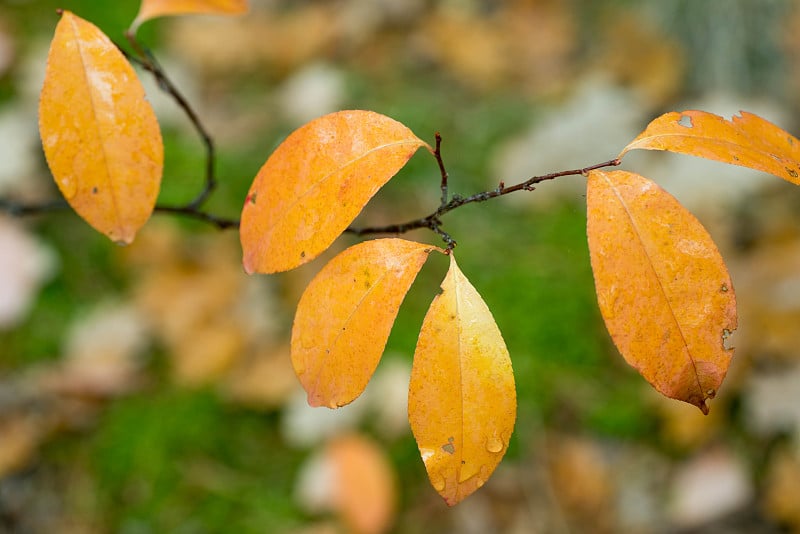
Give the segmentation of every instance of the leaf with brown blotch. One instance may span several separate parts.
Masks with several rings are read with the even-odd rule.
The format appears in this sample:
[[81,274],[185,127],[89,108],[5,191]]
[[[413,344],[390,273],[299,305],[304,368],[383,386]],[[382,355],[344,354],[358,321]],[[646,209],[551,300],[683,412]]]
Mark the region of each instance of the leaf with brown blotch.
[[653,120],[644,131],[625,148],[618,157],[622,158],[628,151],[635,149],[662,150],[691,155],[750,168],[775,175],[800,186],[800,140],[759,116],[744,112],[728,121],[722,117],[702,111],[669,112]]
[[142,0],[139,12],[131,26],[131,31],[135,32],[143,22],[157,17],[192,14],[206,14],[233,15],[246,13],[248,9],[247,0]]
[[470,495],[485,483],[506,452],[516,418],[516,397],[514,379],[510,358],[502,336],[484,301],[460,270],[452,254],[450,269],[441,285],[442,291],[434,299],[425,317],[415,352],[409,390],[409,420],[431,483],[436,491],[452,506]]
[[58,25],[50,48],[39,107],[39,128],[47,163],[60,190],[72,208],[93,227],[114,241],[123,244],[130,243],[138,230],[149,218],[154,208],[160,185],[163,166],[163,143],[155,115],[131,66],[115,45],[95,26],[65,10]]
[[270,273],[289,270],[313,259],[327,248],[347,227],[376,192],[405,165],[418,148],[428,145],[417,137],[404,125],[388,117],[369,111],[340,111],[314,120],[292,133],[273,153],[258,173],[245,200],[241,218],[240,235],[243,251],[243,266],[248,273]]
[[312,406],[326,406],[334,408],[350,403],[363,392],[381,357],[400,305],[419,271],[433,249],[443,252],[439,247],[394,238],[366,241],[347,249],[325,265],[308,286],[300,299],[293,326],[291,345],[291,358],[297,375],[308,395],[308,403]]
[[611,337],[627,362],[664,395],[693,404],[708,414],[707,400],[715,396],[727,372],[733,353],[725,344],[726,338],[737,328],[736,301],[730,277],[715,244],[698,220],[657,184],[638,175],[626,171],[604,172],[598,170],[589,172],[587,198],[587,230],[590,255],[599,307]]

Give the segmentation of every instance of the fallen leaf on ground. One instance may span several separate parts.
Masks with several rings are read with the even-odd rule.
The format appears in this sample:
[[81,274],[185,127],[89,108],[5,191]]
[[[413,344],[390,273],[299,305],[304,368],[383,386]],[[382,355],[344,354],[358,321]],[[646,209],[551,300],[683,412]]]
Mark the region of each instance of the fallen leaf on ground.
[[332,511],[338,514],[347,525],[350,532],[357,534],[377,534],[388,531],[393,522],[396,508],[395,476],[381,449],[371,440],[357,434],[348,434],[334,438],[325,445],[324,449],[310,460],[301,472],[296,493],[297,498],[303,507],[313,512]]

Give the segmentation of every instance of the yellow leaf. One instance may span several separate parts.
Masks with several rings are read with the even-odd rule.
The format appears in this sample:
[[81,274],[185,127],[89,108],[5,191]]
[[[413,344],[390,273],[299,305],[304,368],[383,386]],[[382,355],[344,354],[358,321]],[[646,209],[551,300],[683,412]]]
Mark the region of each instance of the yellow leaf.
[[414,357],[409,392],[409,420],[431,483],[450,506],[458,503],[484,484],[504,455],[513,429],[516,415],[516,394],[510,358],[501,334],[487,306],[460,270],[451,254],[450,268],[441,286],[442,292],[435,297],[424,320]]
[[299,302],[292,331],[291,356],[295,371],[307,393],[309,405],[335,408],[351,402],[364,390],[380,359],[400,305],[420,269],[431,251],[440,249],[432,246],[399,239],[379,239],[364,242],[349,248],[330,261],[309,284]]
[[163,165],[163,144],[156,117],[131,66],[114,44],[95,26],[65,10],[58,25],[50,48],[39,108],[39,127],[46,159],[59,189],[75,211],[94,228],[121,244],[130,243],[138,230],[150,217],[158,195]]
[[195,14],[240,14],[248,12],[247,0],[142,0],[140,10],[131,27],[132,32],[135,32],[142,23],[153,18],[176,15]]
[[289,270],[309,261],[325,250],[343,232],[373,195],[397,172],[402,168],[419,147],[427,145],[402,124],[387,117],[370,111],[342,111],[318,118],[293,132],[272,154],[257,175],[246,198],[241,219],[240,236],[244,253],[243,264],[247,272],[270,273]]
[[756,115],[745,112],[729,121],[720,116],[700,111],[669,112],[653,120],[643,132],[620,152],[619,159],[629,151],[635,149],[662,150],[691,155],[750,168],[772,174],[800,186],[800,141],[775,125]]
[[725,347],[725,340],[737,326],[735,295],[728,272],[714,243],[701,224],[670,195],[653,182],[633,173],[592,171],[589,175],[587,197],[587,230],[591,262],[600,310],[612,339],[627,362],[636,369],[663,395],[693,404],[707,414],[706,400],[714,397],[726,374],[733,352]]

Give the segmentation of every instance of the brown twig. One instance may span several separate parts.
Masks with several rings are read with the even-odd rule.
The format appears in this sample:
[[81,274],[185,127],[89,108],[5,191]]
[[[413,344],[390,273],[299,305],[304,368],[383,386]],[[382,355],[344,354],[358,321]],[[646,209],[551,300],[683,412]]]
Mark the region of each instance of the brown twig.
[[[8,199],[0,198],[0,211],[15,217],[25,217],[69,209],[69,204],[63,200],[55,200],[38,203],[26,203],[18,202]],[[222,230],[227,229],[238,228],[240,220],[221,217],[211,214],[190,206],[155,205],[154,213],[173,214],[180,215],[210,224]]]
[[560,177],[572,175],[585,175],[592,170],[613,166],[618,166],[621,162],[619,158],[581,168],[556,172],[532,177],[520,183],[508,187],[501,181],[496,189],[477,193],[467,197],[455,195],[448,202],[447,197],[447,174],[442,163],[440,150],[441,138],[437,132],[436,137],[436,147],[434,153],[442,173],[442,203],[436,211],[424,217],[403,223],[376,227],[348,227],[346,232],[361,236],[371,234],[402,234],[415,229],[427,228],[439,235],[447,245],[448,249],[452,249],[456,243],[451,236],[441,229],[442,224],[441,217],[447,213],[468,204],[484,201],[522,190],[533,191],[536,184]]
[[[238,228],[239,220],[220,217],[204,211],[201,208],[217,185],[215,174],[215,148],[213,140],[189,102],[171,81],[152,53],[137,41],[133,33],[126,31],[125,35],[136,54],[130,54],[117,44],[117,46],[130,62],[134,62],[154,76],[160,89],[169,94],[187,116],[203,142],[206,152],[205,179],[203,187],[199,194],[190,202],[180,206],[156,205],[153,212],[162,213],[177,214],[208,223],[220,229]],[[22,203],[7,199],[0,199],[0,210],[15,216],[25,216],[66,209],[70,206],[63,200],[56,200],[33,204]]]
[[[455,195],[448,201],[439,206],[434,212],[424,217],[398,224],[370,227],[348,227],[345,232],[360,236],[378,234],[403,234],[416,229],[426,228],[440,236],[450,250],[457,244],[453,237],[442,229],[443,224],[441,217],[450,212],[465,205],[485,201],[519,191],[532,191],[538,183],[569,175],[585,175],[591,170],[620,165],[619,158],[577,169],[567,170],[532,177],[515,185],[507,186],[502,182],[495,189],[474,194],[467,197]],[[239,227],[240,220],[220,217],[203,211],[190,204],[183,206],[173,206],[157,205],[154,210],[157,213],[175,214],[192,218],[208,223],[220,229],[230,229]],[[68,204],[62,200],[49,201],[37,204],[29,204],[16,202],[6,199],[0,199],[0,211],[4,211],[14,216],[29,216],[68,208]],[[443,199],[446,193],[443,187]],[[441,170],[445,167],[441,164]]]
[[440,208],[446,205],[448,201],[448,174],[445,168],[441,154],[441,146],[442,138],[439,132],[435,132],[435,149],[433,153],[438,165],[441,177],[441,183],[440,187],[441,191],[441,199]]
[[[532,191],[538,183],[564,176],[585,174],[592,170],[621,164],[620,159],[615,159],[578,169],[561,171],[533,177],[508,187],[502,181],[495,189],[474,194],[470,196],[449,195],[448,174],[441,155],[442,136],[436,131],[434,155],[440,172],[440,205],[434,212],[424,217],[402,223],[376,227],[349,227],[344,231],[359,236],[374,234],[402,234],[415,229],[426,228],[440,236],[450,250],[456,246],[456,242],[451,235],[442,229],[442,216],[465,205],[484,201],[519,191]],[[171,96],[187,116],[205,145],[206,153],[205,180],[203,190],[188,204],[175,206],[158,205],[153,209],[157,213],[166,213],[184,216],[208,223],[220,229],[238,228],[241,221],[213,215],[200,209],[217,186],[215,174],[215,146],[212,138],[187,100],[168,77],[151,52],[137,41],[134,34],[129,31],[124,33],[136,55],[131,54],[120,48],[129,60],[136,63],[153,75],[161,89]],[[0,198],[0,210],[15,216],[29,216],[68,208],[68,204],[62,200],[49,201],[36,204],[28,204]]]
[[126,53],[127,57],[135,61],[143,68],[152,74],[158,83],[159,88],[171,96],[187,116],[200,137],[205,147],[206,154],[205,177],[204,187],[196,197],[185,206],[192,211],[197,211],[205,202],[216,187],[215,166],[216,153],[213,139],[202,123],[198,115],[188,101],[168,77],[150,50],[145,48],[135,37],[131,31],[126,31],[125,36],[138,56],[132,56]]
[[38,203],[26,203],[18,202],[8,199],[0,198],[0,210],[16,217],[29,216],[55,211],[60,211],[69,207],[65,200],[55,200]]
[[220,217],[203,211],[190,205],[184,206],[171,206],[157,205],[154,210],[157,213],[173,214],[180,215],[195,219],[199,221],[205,222],[214,226],[221,230],[238,228],[240,223],[239,219],[232,219]]

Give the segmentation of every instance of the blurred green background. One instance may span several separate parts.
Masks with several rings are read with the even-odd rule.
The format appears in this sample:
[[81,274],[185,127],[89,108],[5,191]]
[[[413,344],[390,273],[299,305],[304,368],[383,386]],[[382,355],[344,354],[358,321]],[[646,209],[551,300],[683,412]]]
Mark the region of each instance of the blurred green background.
[[[730,265],[740,302],[736,363],[706,419],[694,408],[661,398],[619,357],[604,328],[596,305],[586,243],[583,179],[569,176],[528,192],[462,208],[445,217],[446,229],[458,242],[459,265],[490,307],[512,354],[519,404],[517,424],[508,454],[484,489],[451,510],[433,492],[404,417],[407,374],[422,319],[447,267],[445,259],[430,260],[404,302],[373,385],[360,401],[336,411],[308,409],[291,371],[287,347],[294,309],[305,284],[333,253],[356,240],[345,235],[326,256],[288,274],[248,277],[241,270],[237,235],[197,222],[157,213],[129,248],[116,247],[67,210],[0,222],[0,532],[348,532],[347,514],[332,504],[330,483],[318,467],[338,435],[357,434],[384,453],[396,487],[396,507],[384,529],[394,532],[776,532],[800,530],[800,379],[799,192],[775,179],[686,158],[633,154],[628,168],[660,181],[705,223]],[[253,0],[245,17],[186,16],[146,22],[138,33],[191,102],[217,142],[219,185],[207,207],[214,214],[236,218],[252,178],[278,143],[296,127],[321,114],[341,109],[368,109],[392,116],[429,141],[440,131],[452,192],[467,195],[541,174],[609,160],[653,118],[664,111],[694,108],[725,114],[749,109],[797,133],[800,11],[790,0],[695,2],[684,0],[338,1]],[[0,197],[35,201],[57,198],[36,134],[36,105],[58,7],[91,21],[125,48],[123,33],[138,12],[138,1],[5,0],[0,15]],[[160,203],[185,203],[202,188],[203,148],[182,113],[141,73],[162,125],[167,154]],[[358,224],[387,224],[424,216],[439,204],[439,178],[435,161],[421,151],[367,207]],[[417,232],[408,237],[439,244],[433,233]]]

